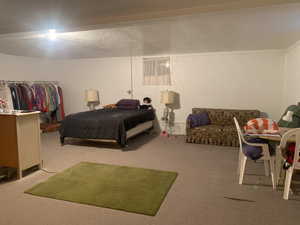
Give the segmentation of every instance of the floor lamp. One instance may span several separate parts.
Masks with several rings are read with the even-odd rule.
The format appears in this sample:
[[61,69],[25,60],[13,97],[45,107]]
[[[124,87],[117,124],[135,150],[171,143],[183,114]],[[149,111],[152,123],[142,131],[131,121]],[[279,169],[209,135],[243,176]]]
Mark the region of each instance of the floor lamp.
[[164,104],[165,104],[165,108],[163,114],[162,120],[165,121],[165,127],[163,131],[162,130],[162,135],[165,136],[169,136],[169,132],[168,131],[170,127],[170,108],[172,111],[172,108],[171,108],[175,101],[175,92],[166,90],[168,91],[162,91],[161,94],[161,103]]
[[98,105],[99,105],[100,101],[99,98],[99,94],[97,90],[91,89],[89,89],[85,91],[85,100],[90,110],[95,110],[95,106]]

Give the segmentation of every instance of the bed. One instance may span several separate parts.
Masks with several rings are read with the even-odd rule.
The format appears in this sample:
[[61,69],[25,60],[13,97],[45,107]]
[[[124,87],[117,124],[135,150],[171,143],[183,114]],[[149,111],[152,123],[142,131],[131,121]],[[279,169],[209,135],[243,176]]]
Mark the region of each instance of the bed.
[[108,141],[114,141],[118,143],[123,147],[125,147],[128,139],[140,133],[144,132],[153,128],[153,122],[155,118],[155,114],[153,110],[132,109],[130,110],[113,108],[115,109],[102,109],[84,112],[77,113],[69,115],[63,120],[61,126],[59,130],[60,134],[60,141],[63,146],[66,138],[77,138],[89,140]]

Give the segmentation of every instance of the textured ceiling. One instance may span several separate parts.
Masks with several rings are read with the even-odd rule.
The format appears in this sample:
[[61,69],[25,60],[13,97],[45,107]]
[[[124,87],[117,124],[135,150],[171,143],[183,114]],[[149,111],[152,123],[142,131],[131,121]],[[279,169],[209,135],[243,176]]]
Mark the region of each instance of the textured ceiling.
[[148,55],[171,54],[194,53],[221,51],[255,50],[268,49],[282,49],[288,47],[300,39],[300,4],[284,5],[251,9],[246,9],[209,13],[200,13],[190,16],[180,16],[169,18],[147,21],[133,22],[95,30],[60,33],[56,41],[51,41],[41,35],[41,32],[6,34],[0,35],[0,52],[7,54],[35,57],[46,57],[59,59],[72,58],[79,58],[114,57],[134,55]]
[[237,9],[262,6],[284,3],[299,2],[299,0],[90,0],[86,1],[82,0],[0,0],[0,34],[43,30],[52,28],[68,30],[81,29],[85,26],[116,23],[127,21],[139,20],[165,17],[183,15],[200,12],[207,12],[231,9]]

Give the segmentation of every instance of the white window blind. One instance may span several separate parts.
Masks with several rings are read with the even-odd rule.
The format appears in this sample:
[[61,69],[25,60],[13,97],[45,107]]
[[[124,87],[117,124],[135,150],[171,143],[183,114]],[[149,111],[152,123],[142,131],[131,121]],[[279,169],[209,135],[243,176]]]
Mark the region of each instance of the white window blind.
[[146,85],[171,85],[171,78],[170,61],[170,57],[153,57],[149,58],[144,58],[143,61],[143,76],[144,74],[143,80],[143,84]]

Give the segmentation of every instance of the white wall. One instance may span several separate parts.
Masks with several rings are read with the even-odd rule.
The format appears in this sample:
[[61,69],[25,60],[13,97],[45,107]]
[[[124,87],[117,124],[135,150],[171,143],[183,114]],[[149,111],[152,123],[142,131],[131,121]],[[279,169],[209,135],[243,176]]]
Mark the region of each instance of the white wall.
[[82,111],[88,109],[84,101],[84,90],[91,88],[98,89],[100,94],[100,101],[101,105],[104,105],[117,102],[120,98],[131,98],[127,93],[130,88],[130,69],[129,58],[109,58],[107,59],[85,59],[77,60],[57,61],[56,65],[60,70],[60,77],[58,78],[63,88],[65,103],[65,110],[67,114]]
[[[176,111],[177,132],[181,133],[184,132],[185,119],[193,107],[229,108],[244,109],[259,109],[260,111],[268,113],[271,118],[278,119],[281,113],[279,111],[280,103],[277,101],[282,97],[283,69],[283,53],[280,51],[254,51],[250,52],[215,53],[192,55],[181,55],[172,57],[173,73],[173,85],[167,88],[180,93],[181,109]],[[142,70],[141,61],[136,65],[135,78],[135,95],[140,96],[150,95],[156,104],[159,115],[161,115],[163,105],[159,104],[159,89],[165,90],[167,87],[156,88],[158,87],[141,86],[142,81],[141,78]]]
[[[180,93],[181,108],[175,111],[176,121],[176,133],[184,133],[185,120],[193,107],[237,108],[238,109],[258,109],[269,114],[271,118],[278,119],[281,114],[281,102],[283,90],[283,68],[284,56],[283,51],[269,51],[228,52],[185,55],[172,55],[172,86],[142,86],[142,57],[133,58],[134,97],[141,99],[145,96],[151,97],[160,119],[164,105],[160,104],[160,91],[167,89]],[[126,91],[130,89],[130,58],[106,58],[102,59],[89,59],[61,61],[56,62],[56,67],[60,68],[60,81],[64,89],[66,113],[71,113],[88,109],[84,104],[84,90],[88,88],[95,88],[100,91],[101,101],[102,105],[116,102],[119,98],[130,98]]]
[[282,103],[283,108],[281,109],[285,110],[289,105],[296,104],[300,101],[300,42],[299,42],[287,49],[285,57],[284,83],[283,104]]
[[[168,89],[178,92],[180,96],[181,108],[175,111],[176,127],[176,133],[184,133],[185,120],[193,107],[235,108],[240,109],[258,109],[269,114],[271,118],[277,120],[286,106],[297,103],[300,98],[300,94],[298,90],[300,66],[300,46],[296,45],[285,51],[275,50],[235,52],[224,52],[200,54],[178,55],[171,56],[172,74],[172,86],[142,86],[142,57],[133,57],[133,71],[134,97],[141,99],[146,96],[151,97],[159,119],[164,107],[160,102],[160,91]],[[87,110],[84,100],[84,90],[88,88],[95,88],[100,91],[101,105],[114,103],[121,98],[129,98],[130,96],[127,92],[130,88],[130,58],[126,57],[118,58],[89,59],[57,61],[53,60],[44,60],[35,58],[19,57],[0,54],[0,80],[57,80],[61,83],[64,93],[66,114]]]
[[53,64],[54,62],[50,60],[45,60],[36,58],[22,57],[7,55],[0,53],[0,80],[56,80],[58,74],[57,70],[58,68]]

